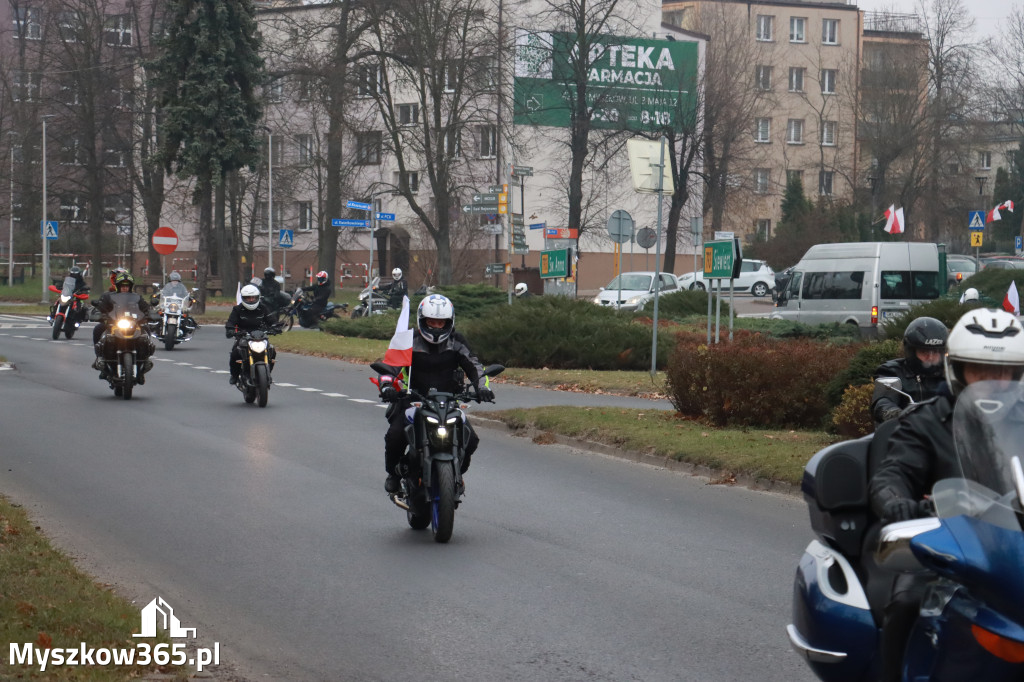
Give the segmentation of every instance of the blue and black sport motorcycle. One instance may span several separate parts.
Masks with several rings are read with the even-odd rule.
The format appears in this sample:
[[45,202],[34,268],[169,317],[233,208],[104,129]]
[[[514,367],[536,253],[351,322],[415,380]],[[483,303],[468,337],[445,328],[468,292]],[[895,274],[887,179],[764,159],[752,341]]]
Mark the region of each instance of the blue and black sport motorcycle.
[[1024,391],[1019,383],[979,382],[966,387],[958,399],[953,418],[953,431],[962,477],[938,481],[931,493],[937,516],[881,526],[869,513],[867,487],[869,477],[885,452],[885,442],[898,422],[885,422],[874,436],[836,444],[817,453],[806,466],[802,487],[817,538],[807,546],[794,579],[793,621],[787,628],[793,648],[804,657],[818,678],[826,682],[878,680],[882,614],[894,577],[901,572],[919,573],[928,584],[904,651],[901,679],[908,681],[1024,680],[1024,463]]

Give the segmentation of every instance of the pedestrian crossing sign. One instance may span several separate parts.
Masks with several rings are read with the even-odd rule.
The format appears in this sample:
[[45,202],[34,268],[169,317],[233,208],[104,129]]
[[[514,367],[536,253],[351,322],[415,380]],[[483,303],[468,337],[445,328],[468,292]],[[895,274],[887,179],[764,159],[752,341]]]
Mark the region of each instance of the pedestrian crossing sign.
[[969,230],[983,230],[985,223],[985,211],[969,211]]
[[293,239],[293,231],[289,229],[281,229],[279,232],[279,248],[292,248],[294,244]]
[[58,221],[41,221],[41,232],[43,237],[48,240],[58,240]]

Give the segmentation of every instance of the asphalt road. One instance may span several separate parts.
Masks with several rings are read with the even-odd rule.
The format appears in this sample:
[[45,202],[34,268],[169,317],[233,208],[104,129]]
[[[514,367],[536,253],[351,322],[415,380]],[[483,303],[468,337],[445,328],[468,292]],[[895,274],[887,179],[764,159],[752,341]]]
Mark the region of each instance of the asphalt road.
[[[246,405],[225,376],[229,343],[217,328],[202,328],[192,344],[158,353],[156,367],[131,401],[118,400],[88,365],[93,355],[87,329],[73,341],[50,341],[48,327],[0,315],[0,353],[18,369],[0,372],[0,491],[23,503],[51,536],[102,581],[114,583],[143,604],[159,594],[204,642],[220,642],[221,656],[254,680],[616,680],[812,680],[785,637],[795,565],[810,535],[804,504],[795,498],[711,485],[697,478],[558,446],[544,446],[484,428],[450,544],[436,545],[427,531],[413,531],[383,492],[382,436],[386,424],[366,367],[281,353],[267,409]],[[652,402],[498,386],[496,408],[561,403],[647,405]]]

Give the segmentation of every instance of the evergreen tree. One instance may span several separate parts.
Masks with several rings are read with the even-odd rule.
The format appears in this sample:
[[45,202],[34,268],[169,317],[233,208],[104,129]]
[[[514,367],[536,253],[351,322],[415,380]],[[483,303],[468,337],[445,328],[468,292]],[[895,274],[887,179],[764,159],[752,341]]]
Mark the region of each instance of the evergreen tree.
[[161,125],[164,142],[161,159],[169,172],[195,179],[193,202],[199,205],[199,251],[197,259],[197,282],[200,292],[199,313],[205,309],[206,278],[209,271],[213,218],[213,190],[222,184],[227,173],[259,161],[260,139],[255,130],[262,116],[260,92],[265,76],[252,0],[168,0],[169,25],[162,43],[163,53],[151,64],[164,115]]

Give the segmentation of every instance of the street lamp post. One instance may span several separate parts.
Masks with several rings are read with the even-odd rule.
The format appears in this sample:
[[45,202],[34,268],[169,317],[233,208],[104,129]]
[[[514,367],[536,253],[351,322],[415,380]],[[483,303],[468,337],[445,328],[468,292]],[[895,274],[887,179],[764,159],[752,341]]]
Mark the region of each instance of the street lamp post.
[[377,224],[375,198],[378,196],[389,194],[394,195],[398,194],[398,190],[382,190],[377,192],[371,193],[370,198],[371,213],[370,220],[370,240],[369,247],[368,278],[368,285],[372,283],[373,275],[373,246]]
[[273,200],[272,179],[273,167],[272,162],[273,154],[272,133],[270,129],[264,126],[268,136],[268,267],[273,269],[273,256],[272,252],[273,236]]
[[42,115],[42,218],[41,225],[42,247],[42,268],[43,272],[42,287],[42,303],[48,305],[49,299],[47,292],[50,275],[49,266],[49,252],[48,241],[46,233],[48,225],[47,216],[47,164],[46,135],[47,119],[55,115]]
[[13,179],[14,175],[14,147],[12,135],[18,134],[14,131],[9,131],[8,133],[10,144],[10,204],[9,227],[9,253],[8,276],[8,286],[13,287],[13,278],[14,256],[13,250],[14,240],[14,183]]

